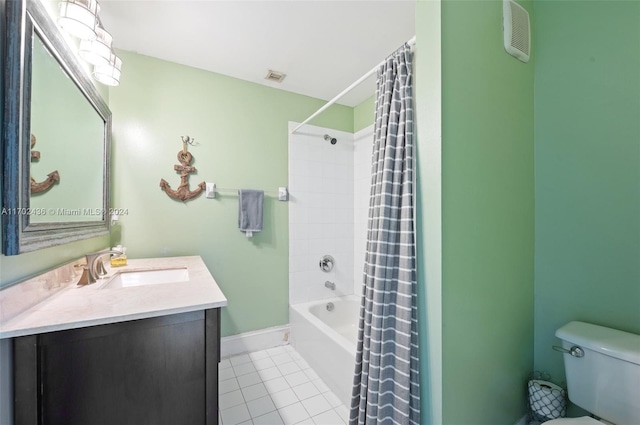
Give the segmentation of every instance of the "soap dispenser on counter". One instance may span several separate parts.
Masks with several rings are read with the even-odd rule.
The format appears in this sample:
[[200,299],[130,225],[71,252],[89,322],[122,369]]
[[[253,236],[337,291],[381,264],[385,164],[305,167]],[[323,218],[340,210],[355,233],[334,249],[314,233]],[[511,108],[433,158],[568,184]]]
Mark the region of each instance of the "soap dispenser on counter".
[[118,267],[125,266],[127,265],[126,248],[121,245],[118,245],[112,249],[115,250],[122,252],[122,254],[118,255],[112,255],[110,261],[110,265],[113,267]]

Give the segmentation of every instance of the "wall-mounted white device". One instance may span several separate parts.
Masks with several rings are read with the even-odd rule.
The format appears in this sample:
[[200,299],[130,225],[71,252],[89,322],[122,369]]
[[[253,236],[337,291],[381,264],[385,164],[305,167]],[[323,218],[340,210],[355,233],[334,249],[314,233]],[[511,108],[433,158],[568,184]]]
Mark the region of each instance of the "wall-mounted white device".
[[528,62],[530,57],[531,39],[530,22],[528,12],[521,6],[512,0],[503,0],[503,18],[504,48],[508,53],[524,63]]
[[212,199],[216,198],[216,185],[217,184],[213,183],[206,182],[205,190],[205,194],[206,198]]

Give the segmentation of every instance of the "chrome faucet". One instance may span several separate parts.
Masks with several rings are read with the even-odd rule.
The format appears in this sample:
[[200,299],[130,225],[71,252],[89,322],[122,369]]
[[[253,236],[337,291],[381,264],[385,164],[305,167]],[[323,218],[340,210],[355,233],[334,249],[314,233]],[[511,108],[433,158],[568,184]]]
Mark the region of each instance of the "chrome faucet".
[[107,273],[103,263],[101,257],[105,255],[120,255],[124,252],[117,250],[105,250],[107,251],[95,252],[97,253],[86,254],[87,270],[86,283],[84,283],[82,278],[78,285],[95,283],[99,279],[105,276]]
[[326,281],[325,280],[324,286],[329,289],[334,290],[336,289],[336,286],[334,282]]

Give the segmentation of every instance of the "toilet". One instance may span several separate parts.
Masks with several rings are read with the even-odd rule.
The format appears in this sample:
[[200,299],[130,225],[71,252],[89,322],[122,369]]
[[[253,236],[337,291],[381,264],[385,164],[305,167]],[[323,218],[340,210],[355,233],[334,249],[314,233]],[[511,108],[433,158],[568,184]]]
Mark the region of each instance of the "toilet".
[[575,404],[601,419],[597,420],[588,416],[577,418],[561,418],[545,422],[545,425],[601,425],[608,423],[618,425],[640,425],[640,335],[630,333],[582,322],[574,321],[567,324],[556,331],[556,336],[562,340],[562,345],[568,390],[568,398]]

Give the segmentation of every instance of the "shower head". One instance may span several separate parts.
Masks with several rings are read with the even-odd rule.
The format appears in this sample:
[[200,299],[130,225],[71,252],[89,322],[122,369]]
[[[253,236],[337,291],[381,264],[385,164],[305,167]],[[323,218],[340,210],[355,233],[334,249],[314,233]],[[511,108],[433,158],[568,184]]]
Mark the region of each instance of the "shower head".
[[331,144],[334,145],[337,143],[337,139],[330,136],[331,135],[325,134],[324,136],[324,140],[329,141],[330,141]]

